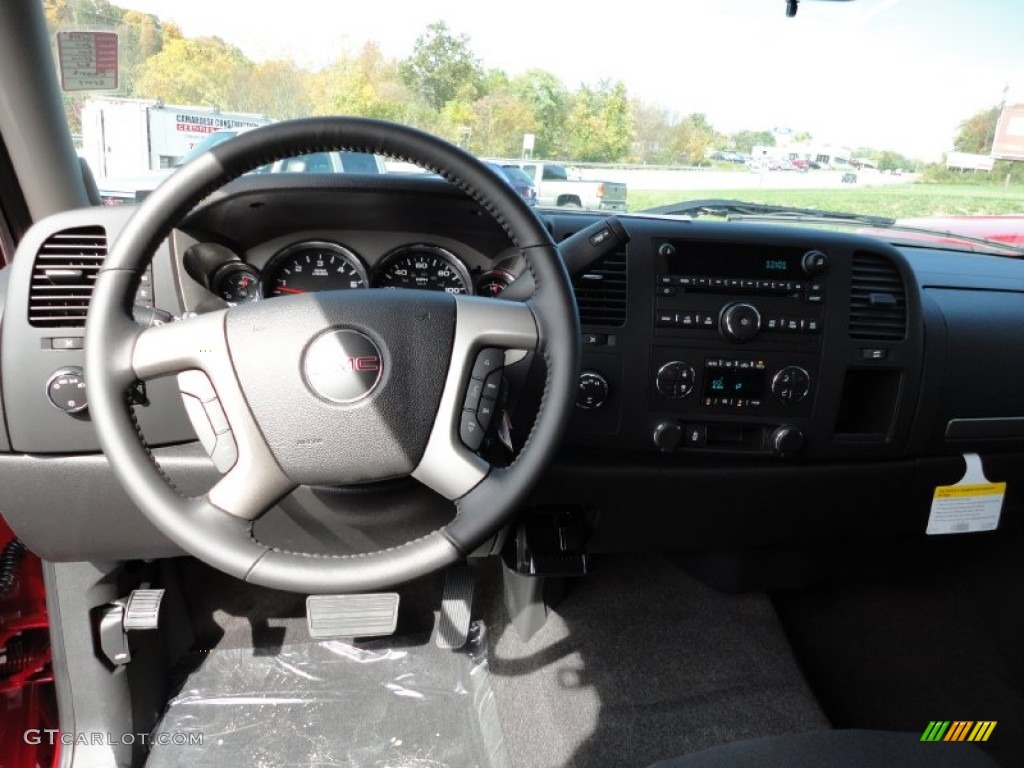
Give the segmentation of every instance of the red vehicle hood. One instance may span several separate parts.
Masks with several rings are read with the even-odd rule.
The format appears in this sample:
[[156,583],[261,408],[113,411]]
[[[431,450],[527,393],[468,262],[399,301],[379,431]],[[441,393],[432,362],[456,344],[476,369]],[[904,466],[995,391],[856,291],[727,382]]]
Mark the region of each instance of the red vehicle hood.
[[[915,228],[933,230],[934,234],[910,232],[899,232],[900,240],[917,240],[939,244],[963,244],[955,238],[944,237],[943,233],[983,239],[1018,247],[1024,247],[1024,214],[998,215],[950,216],[913,218],[897,220],[896,225]],[[866,228],[859,232],[885,238],[893,234],[884,229]]]

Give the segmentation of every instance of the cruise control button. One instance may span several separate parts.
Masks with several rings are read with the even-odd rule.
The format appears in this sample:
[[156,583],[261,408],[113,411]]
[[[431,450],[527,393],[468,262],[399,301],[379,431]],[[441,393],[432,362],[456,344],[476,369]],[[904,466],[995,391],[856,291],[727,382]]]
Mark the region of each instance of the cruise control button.
[[217,436],[210,422],[203,404],[198,398],[187,394],[182,397],[185,408],[197,437],[208,454],[212,453],[216,444]]
[[503,350],[495,348],[486,348],[479,353],[472,369],[472,378],[483,380],[489,373],[502,367],[504,363],[504,354]]
[[471,450],[477,450],[480,446],[483,438],[484,432],[477,419],[476,414],[472,411],[463,411],[460,423],[460,440]]

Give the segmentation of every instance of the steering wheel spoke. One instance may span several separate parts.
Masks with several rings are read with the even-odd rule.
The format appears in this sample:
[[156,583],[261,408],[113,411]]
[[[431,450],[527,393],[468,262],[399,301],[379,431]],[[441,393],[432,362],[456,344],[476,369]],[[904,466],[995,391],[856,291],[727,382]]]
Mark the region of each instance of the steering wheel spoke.
[[518,359],[524,352],[536,349],[539,339],[535,317],[528,305],[520,302],[458,296],[456,308],[456,324],[450,363],[442,396],[425,452],[412,476],[450,500],[463,497],[487,476],[491,466],[475,452],[487,428],[480,414],[481,406],[493,405],[494,399],[487,390],[509,358]]
[[139,379],[148,379],[176,373],[186,410],[197,435],[217,469],[225,475],[208,494],[208,500],[221,509],[243,519],[255,519],[294,486],[278,466],[246,403],[231,363],[225,329],[226,309],[186,320],[147,329],[137,336],[132,355],[132,367]]

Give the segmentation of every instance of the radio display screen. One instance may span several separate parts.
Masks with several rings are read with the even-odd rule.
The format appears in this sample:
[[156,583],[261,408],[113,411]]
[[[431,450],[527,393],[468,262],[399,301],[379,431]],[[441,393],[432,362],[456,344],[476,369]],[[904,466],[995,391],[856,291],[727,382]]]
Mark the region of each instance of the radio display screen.
[[676,275],[693,275],[740,278],[785,280],[806,279],[801,267],[802,250],[784,247],[684,241],[665,241],[671,243],[675,250],[671,255],[663,256],[666,268],[665,273]]
[[765,385],[765,372],[760,370],[714,369],[707,368],[705,372],[703,398],[720,398],[761,399],[764,393]]

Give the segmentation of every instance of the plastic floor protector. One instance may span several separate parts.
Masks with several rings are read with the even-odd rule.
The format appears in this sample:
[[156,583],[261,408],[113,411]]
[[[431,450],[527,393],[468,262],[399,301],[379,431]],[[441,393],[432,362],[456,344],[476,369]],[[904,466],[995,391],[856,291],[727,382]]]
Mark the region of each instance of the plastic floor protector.
[[260,648],[211,650],[168,705],[150,740],[149,768],[246,766],[253,768],[367,768],[506,768],[510,765],[488,676],[483,627],[475,622],[466,648],[461,651],[442,649],[425,637],[415,643],[394,638],[356,646],[334,640],[284,646],[272,653]]

